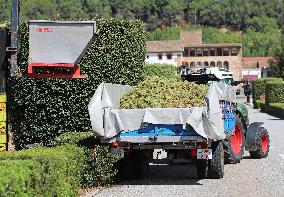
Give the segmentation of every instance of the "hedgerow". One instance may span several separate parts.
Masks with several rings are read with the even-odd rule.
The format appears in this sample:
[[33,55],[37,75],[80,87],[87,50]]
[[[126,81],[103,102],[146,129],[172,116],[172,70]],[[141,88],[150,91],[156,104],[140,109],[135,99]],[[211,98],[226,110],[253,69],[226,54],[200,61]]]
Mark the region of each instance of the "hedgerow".
[[[10,115],[15,144],[17,149],[21,149],[28,144],[37,143],[44,145],[49,145],[54,137],[68,131],[91,131],[91,126],[87,106],[98,85],[102,82],[127,84],[131,85],[135,85],[143,79],[143,67],[145,59],[145,35],[143,22],[135,21],[127,21],[115,19],[98,19],[97,22],[98,31],[92,44],[80,62],[81,72],[89,77],[85,79],[33,79],[25,77],[9,79],[8,85],[10,101]],[[24,77],[26,72],[28,56],[28,29],[25,25],[21,27],[21,49],[20,60],[22,65],[21,69]]]

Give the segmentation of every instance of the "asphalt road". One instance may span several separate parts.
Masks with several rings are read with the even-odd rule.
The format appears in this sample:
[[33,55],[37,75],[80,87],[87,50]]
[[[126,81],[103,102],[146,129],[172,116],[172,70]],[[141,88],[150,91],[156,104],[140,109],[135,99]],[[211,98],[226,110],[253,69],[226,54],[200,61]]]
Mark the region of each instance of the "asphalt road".
[[251,122],[256,121],[265,123],[265,127],[268,129],[270,136],[270,151],[268,157],[264,159],[249,159],[249,152],[245,152],[244,159],[238,164],[229,164],[225,165],[225,175],[223,179],[215,180],[211,179],[197,180],[196,170],[194,165],[176,165],[172,166],[164,165],[160,165],[150,166],[149,171],[144,179],[139,181],[132,181],[120,183],[109,188],[102,189],[96,196],[200,196],[227,196],[243,196],[260,197],[264,196],[275,197],[279,196],[284,197],[284,121],[256,110],[249,107],[249,116]]

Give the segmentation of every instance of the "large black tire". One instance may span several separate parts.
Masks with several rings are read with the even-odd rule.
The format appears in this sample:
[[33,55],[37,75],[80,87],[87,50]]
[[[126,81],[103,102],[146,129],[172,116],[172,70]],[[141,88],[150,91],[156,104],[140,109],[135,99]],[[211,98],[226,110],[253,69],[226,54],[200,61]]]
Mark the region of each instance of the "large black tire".
[[149,165],[148,161],[145,157],[145,154],[143,150],[132,150],[130,156],[131,154],[131,164],[132,178],[135,179],[139,179],[143,178],[146,173],[147,170]]
[[[243,124],[243,122],[239,116],[240,115],[236,115],[235,118],[235,135],[230,136],[225,140],[223,140],[224,149],[225,153],[225,159],[226,163],[239,163],[241,160],[243,156],[245,147],[245,130]],[[236,137],[239,141],[238,145],[236,145]]]
[[209,178],[216,179],[218,179],[223,178],[224,174],[224,152],[223,145],[222,141],[212,142],[212,158],[209,163]]
[[209,174],[209,160],[196,160],[197,176],[200,179],[204,179],[208,178]]
[[257,150],[255,151],[250,151],[250,154],[251,158],[259,159],[262,158],[266,158],[268,155],[270,143],[269,135],[266,129],[262,127],[260,127],[257,132],[256,143]]

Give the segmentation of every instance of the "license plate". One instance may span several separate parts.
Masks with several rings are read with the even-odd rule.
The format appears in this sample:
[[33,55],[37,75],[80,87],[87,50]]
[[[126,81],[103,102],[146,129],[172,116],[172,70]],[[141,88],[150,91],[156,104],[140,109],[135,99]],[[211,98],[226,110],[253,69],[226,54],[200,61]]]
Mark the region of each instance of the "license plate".
[[111,148],[112,153],[117,156],[117,157],[121,159],[122,158],[124,158],[124,150],[122,149],[117,148],[113,148],[112,150]]
[[212,149],[197,149],[197,159],[212,159]]

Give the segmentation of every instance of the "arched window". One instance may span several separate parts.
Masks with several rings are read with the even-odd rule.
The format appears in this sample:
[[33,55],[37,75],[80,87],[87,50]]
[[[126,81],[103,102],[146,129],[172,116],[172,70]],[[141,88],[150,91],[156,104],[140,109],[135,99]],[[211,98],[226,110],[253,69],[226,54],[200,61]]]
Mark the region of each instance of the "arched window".
[[217,66],[216,65],[215,62],[211,61],[213,62],[210,62],[210,66],[213,67]]
[[197,62],[197,66],[201,66],[200,67],[202,66],[202,62]]
[[190,67],[195,67],[195,62],[190,62]]
[[203,66],[208,67],[209,65],[209,64],[206,60],[203,64]]
[[217,67],[222,68],[222,62],[220,61],[217,62]]
[[224,61],[223,66],[225,69],[229,70],[229,65],[228,61]]

